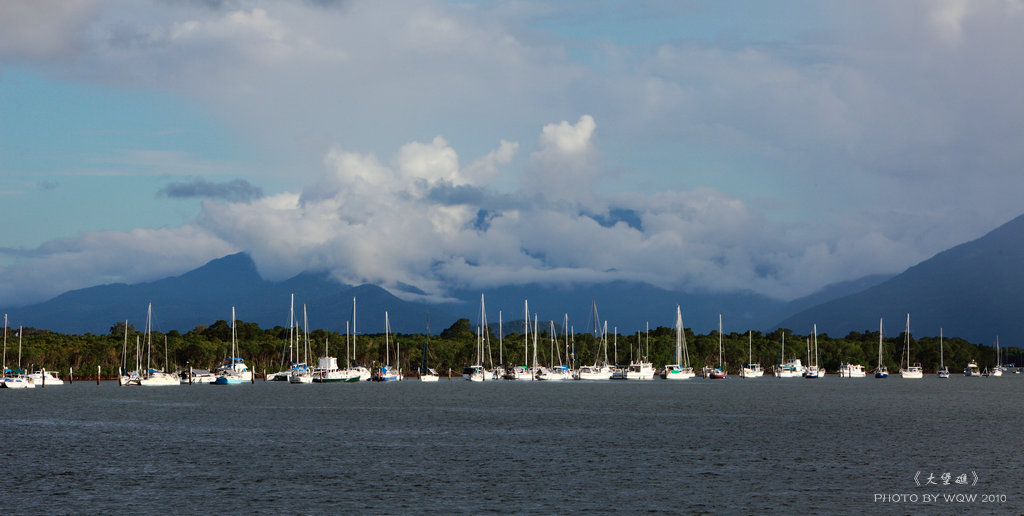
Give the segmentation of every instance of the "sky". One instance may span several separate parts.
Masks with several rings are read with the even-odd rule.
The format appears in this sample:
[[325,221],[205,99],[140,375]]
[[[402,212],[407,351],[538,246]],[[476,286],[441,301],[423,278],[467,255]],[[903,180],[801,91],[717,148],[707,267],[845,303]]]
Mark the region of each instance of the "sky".
[[829,284],[881,273],[897,273],[950,247],[978,237],[1024,212],[1024,0],[819,2],[815,1],[452,1],[46,0],[0,4],[0,305],[17,306],[43,301],[68,290],[113,282],[137,283],[182,273],[239,250],[249,252],[264,278],[281,280],[306,270],[326,270],[344,283],[375,283],[406,299],[444,302],[453,290],[539,283],[578,284],[626,280],[686,291],[751,291],[784,300],[807,295]]

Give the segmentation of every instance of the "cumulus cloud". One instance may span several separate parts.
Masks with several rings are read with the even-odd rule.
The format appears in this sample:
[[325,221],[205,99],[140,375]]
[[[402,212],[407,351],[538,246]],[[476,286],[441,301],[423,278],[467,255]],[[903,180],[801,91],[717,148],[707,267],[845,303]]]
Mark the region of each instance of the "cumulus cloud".
[[211,183],[201,179],[196,179],[192,181],[169,183],[160,189],[157,194],[159,196],[182,199],[195,198],[220,199],[237,202],[246,202],[263,196],[262,189],[243,179],[237,179],[222,183]]

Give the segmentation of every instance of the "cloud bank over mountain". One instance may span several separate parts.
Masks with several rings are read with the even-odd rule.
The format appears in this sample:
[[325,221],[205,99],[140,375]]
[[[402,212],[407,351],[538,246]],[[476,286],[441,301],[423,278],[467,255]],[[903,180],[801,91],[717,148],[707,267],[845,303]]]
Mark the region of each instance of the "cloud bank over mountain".
[[[1024,102],[1023,3],[946,1],[868,2],[839,6],[796,1],[759,6],[696,2],[475,3],[431,1],[363,2],[240,0],[180,2],[111,0],[106,2],[56,1],[0,4],[0,77],[33,77],[115,96],[156,91],[209,116],[172,123],[184,134],[201,124],[222,125],[233,138],[182,137],[163,147],[108,129],[110,109],[75,114],[101,119],[84,144],[61,146],[60,138],[34,137],[28,129],[45,123],[31,112],[2,133],[0,190],[5,206],[37,206],[49,198],[54,209],[31,214],[32,224],[58,235],[35,247],[5,238],[0,249],[0,302],[13,305],[38,301],[70,289],[106,282],[136,282],[177,274],[234,251],[249,251],[263,274],[277,280],[308,268],[326,270],[347,283],[373,282],[408,298],[445,299],[452,289],[538,282],[577,283],[636,280],[673,289],[746,290],[787,299],[867,274],[894,273],[1016,217],[1024,187]],[[110,210],[107,226],[69,236],[59,228],[76,218],[74,194],[104,199],[95,212]],[[93,188],[73,191],[83,180],[160,177],[146,192]],[[107,230],[153,209],[154,201],[178,203],[164,219],[119,231]]]
[[283,193],[240,201],[206,200],[196,221],[177,228],[95,233],[51,243],[36,250],[28,266],[12,265],[8,293],[30,290],[32,284],[54,284],[41,298],[84,285],[83,277],[132,282],[150,278],[156,270],[167,274],[185,264],[200,263],[237,250],[249,251],[264,275],[278,280],[306,270],[327,270],[346,284],[378,284],[405,298],[444,301],[449,290],[529,284],[590,284],[622,280],[639,281],[666,288],[715,291],[749,290],[775,297],[794,296],[816,290],[823,278],[885,266],[869,251],[872,241],[850,241],[834,249],[788,235],[785,226],[768,224],[740,200],[710,188],[652,194],[604,194],[591,187],[605,172],[594,162],[596,134],[601,130],[593,117],[584,114],[575,121],[560,121],[543,126],[520,189],[503,193],[488,187],[488,180],[517,154],[518,143],[500,141],[494,150],[463,166],[456,151],[442,138],[405,144],[388,160],[335,148],[325,156],[323,176],[300,193]]

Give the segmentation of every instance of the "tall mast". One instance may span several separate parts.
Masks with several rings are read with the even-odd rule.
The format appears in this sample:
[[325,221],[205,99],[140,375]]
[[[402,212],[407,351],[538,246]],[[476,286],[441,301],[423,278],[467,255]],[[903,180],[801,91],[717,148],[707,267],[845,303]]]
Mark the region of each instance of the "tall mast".
[[814,345],[815,359],[815,367],[820,369],[818,347],[816,329],[816,322],[813,326]]
[[389,360],[389,320],[388,313],[386,310],[385,315],[385,337],[386,343],[385,348],[386,352],[385,365],[390,365]]
[[910,327],[909,323],[910,319],[910,315],[908,312],[906,321],[905,350],[907,361],[907,368],[909,371],[910,365]]
[[878,366],[881,367],[882,365],[882,354],[883,332],[883,320],[884,319],[880,318],[879,329],[879,338],[878,361]]
[[148,374],[151,367],[151,347],[152,349],[151,340],[151,303],[149,303],[147,311],[146,333],[147,339],[146,348],[147,346],[147,368],[146,373]]
[[722,368],[722,318],[720,313],[719,316],[719,370],[723,369]]
[[235,358],[237,354],[236,343],[236,338],[235,321],[236,319],[235,308],[233,305],[232,310],[232,320],[231,324],[232,336],[232,348],[231,355],[232,371],[234,368]]
[[601,333],[601,342],[604,347],[604,364],[607,365],[608,363],[608,322],[606,319],[604,322],[604,329]]
[[22,345],[23,327],[19,324],[19,345],[18,364],[19,374],[24,374],[21,365]]
[[502,316],[502,312],[500,309],[499,312],[499,364],[504,366],[503,353],[503,339]]
[[677,305],[676,332],[676,359],[675,357],[676,364],[682,364],[682,348],[681,344],[682,340],[682,328],[681,309],[679,305]]
[[356,328],[356,298],[354,295],[353,299],[352,312],[352,350],[353,360],[356,356],[356,337],[357,333]]
[[528,300],[524,300],[524,362],[526,362],[526,365],[528,372],[530,368],[529,351],[529,321]]
[[941,327],[940,328],[940,369],[944,369],[943,347],[943,331]]
[[535,318],[533,328],[533,362],[535,369],[537,366],[537,339],[538,317],[535,312]]
[[304,302],[303,307],[303,339],[304,343],[303,348],[303,361],[307,364],[308,369],[309,363],[310,348],[308,332],[308,320],[306,306]]
[[[127,373],[127,352],[128,330],[128,320],[125,320],[125,326],[124,339],[122,359],[122,374]],[[6,314],[5,316],[5,345],[6,343]]]

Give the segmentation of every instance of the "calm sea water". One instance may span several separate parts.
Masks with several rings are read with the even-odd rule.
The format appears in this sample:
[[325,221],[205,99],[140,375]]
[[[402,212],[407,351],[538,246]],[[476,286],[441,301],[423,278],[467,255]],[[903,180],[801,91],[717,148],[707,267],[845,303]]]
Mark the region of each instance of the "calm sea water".
[[[1024,374],[1000,378],[904,379],[743,379],[633,382],[467,382],[300,385],[258,382],[254,385],[133,388],[84,382],[24,391],[0,391],[0,448],[5,474],[0,476],[0,513],[198,513],[207,511],[317,513],[533,512],[808,513],[921,513],[952,512],[1024,513],[1024,473],[1019,452]],[[961,474],[973,485],[956,485]]]

